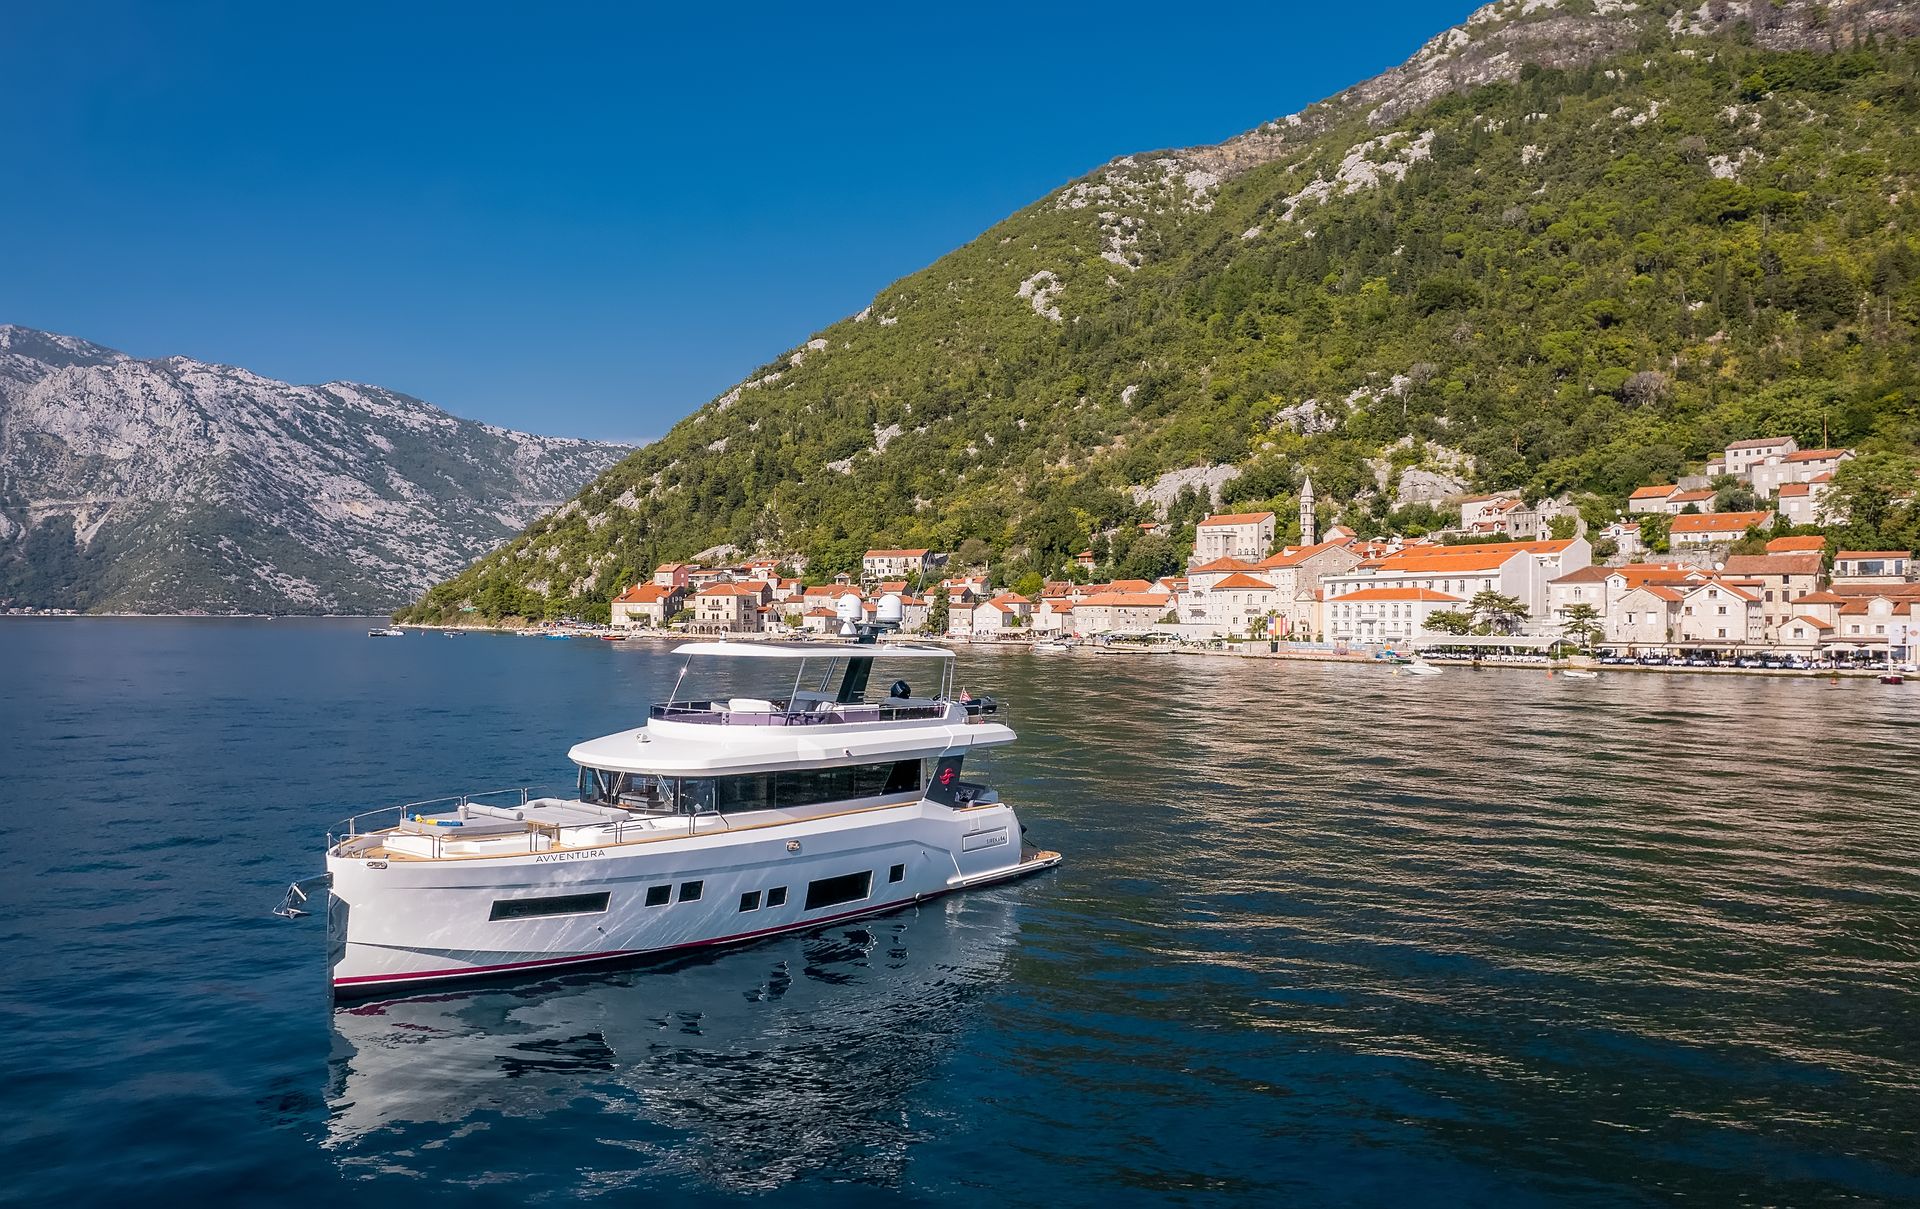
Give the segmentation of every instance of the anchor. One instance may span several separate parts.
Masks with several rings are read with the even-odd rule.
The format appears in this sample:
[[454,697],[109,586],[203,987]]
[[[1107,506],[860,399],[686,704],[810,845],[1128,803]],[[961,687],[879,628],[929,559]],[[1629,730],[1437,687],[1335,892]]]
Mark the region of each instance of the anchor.
[[303,907],[310,900],[312,893],[331,886],[331,872],[319,875],[291,883],[288,888],[282,903],[270,912],[276,916],[292,919],[303,917],[311,913]]

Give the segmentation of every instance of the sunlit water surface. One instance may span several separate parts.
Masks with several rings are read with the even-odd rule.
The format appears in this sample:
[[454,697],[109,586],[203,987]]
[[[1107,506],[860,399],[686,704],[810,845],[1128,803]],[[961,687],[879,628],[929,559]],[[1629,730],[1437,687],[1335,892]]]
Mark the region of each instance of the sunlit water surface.
[[1515,670],[1409,678],[1376,668],[1198,659],[965,652],[962,683],[1011,701],[1022,742],[991,757],[991,777],[1064,864],[1054,873],[882,918],[648,968],[584,973],[331,1011],[320,922],[270,918],[285,882],[317,871],[324,827],[356,807],[571,776],[563,754],[574,740],[633,725],[679,667],[658,644],[424,636],[369,642],[362,622],[0,621],[0,763],[9,792],[0,857],[0,1199],[37,1204],[550,1204],[588,1200],[1017,1203],[1755,1203],[1920,1201],[1920,814],[1913,791],[1920,686],[1617,674],[1586,682]]

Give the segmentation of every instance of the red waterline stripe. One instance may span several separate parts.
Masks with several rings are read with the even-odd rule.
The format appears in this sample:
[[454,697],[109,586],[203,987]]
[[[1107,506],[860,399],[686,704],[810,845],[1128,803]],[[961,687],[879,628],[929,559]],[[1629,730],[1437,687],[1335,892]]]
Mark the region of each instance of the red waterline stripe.
[[960,889],[970,887],[957,887],[920,896],[866,907],[845,913],[721,937],[692,941],[650,950],[622,950],[476,967],[356,976],[333,979],[335,987],[373,983],[397,982],[429,978],[476,976],[491,973],[562,965],[634,955],[664,953],[752,939],[777,933],[822,925],[858,916],[882,913]]

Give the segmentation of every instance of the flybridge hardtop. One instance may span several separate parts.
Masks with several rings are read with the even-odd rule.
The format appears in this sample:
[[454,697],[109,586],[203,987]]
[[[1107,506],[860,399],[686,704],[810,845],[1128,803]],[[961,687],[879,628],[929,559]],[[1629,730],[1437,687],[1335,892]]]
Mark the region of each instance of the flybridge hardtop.
[[[954,655],[945,649],[878,643],[870,625],[855,644],[689,643],[675,650],[688,658],[667,701],[651,708],[645,726],[577,744],[568,754],[580,771],[572,797],[517,790],[416,803],[352,819],[327,844],[327,874],[292,886],[280,913],[298,915],[324,885],[335,993],[363,994],[397,986],[617,959],[750,939],[886,911],[1052,867],[1060,855],[1028,846],[1016,813],[989,786],[959,777],[968,752],[1014,741],[998,702],[953,694]],[[392,825],[363,829],[362,820],[398,814]]]
[[[999,703],[950,700],[953,652],[939,648],[896,645],[815,645],[703,642],[684,644],[673,651],[688,658],[669,701],[652,707],[647,726],[579,743],[567,753],[581,768],[672,776],[830,766],[891,757],[952,754],[1014,742],[1015,732],[998,721]],[[794,668],[790,688],[777,697],[689,697],[682,692],[699,659],[777,660]],[[931,681],[927,695],[917,695],[909,679],[894,680],[880,701],[865,700],[874,662],[897,659],[926,663]]]

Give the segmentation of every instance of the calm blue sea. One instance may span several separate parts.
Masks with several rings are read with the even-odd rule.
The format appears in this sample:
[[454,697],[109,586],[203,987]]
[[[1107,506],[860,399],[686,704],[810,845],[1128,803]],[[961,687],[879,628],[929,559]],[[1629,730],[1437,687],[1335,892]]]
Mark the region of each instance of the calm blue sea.
[[569,744],[635,723],[678,666],[660,646],[485,636],[368,641],[363,622],[0,619],[0,1202],[39,1205],[172,1205],[933,1204],[1779,1204],[1920,1202],[1920,807],[1913,794],[1920,687],[1619,674],[1584,682],[1513,670],[1412,679],[1373,668],[1195,659],[965,653],[962,681],[1013,702],[1022,743],[993,757],[993,777],[1041,843],[1067,854],[1056,873],[881,919],[643,969],[559,977],[334,1012],[326,997],[323,925],[269,916],[287,881],[317,872],[326,825],[359,807],[569,777]]

